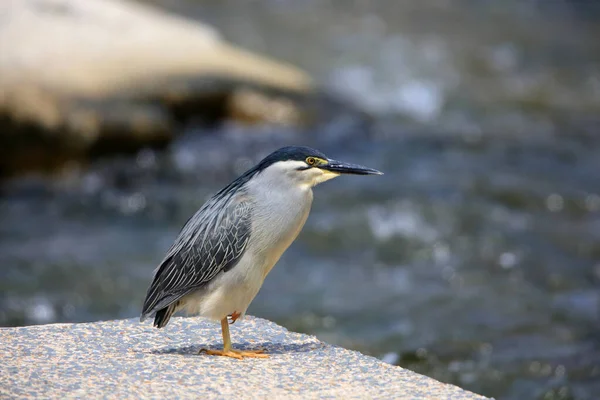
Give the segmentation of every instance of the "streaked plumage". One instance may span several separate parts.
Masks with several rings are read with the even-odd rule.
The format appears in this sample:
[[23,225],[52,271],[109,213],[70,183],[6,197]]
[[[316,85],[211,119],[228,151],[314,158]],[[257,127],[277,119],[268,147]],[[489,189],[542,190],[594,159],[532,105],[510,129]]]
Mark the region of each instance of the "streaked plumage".
[[[356,165],[341,163],[329,159],[319,151],[306,147],[287,147],[274,152],[215,195],[187,221],[174,243],[155,272],[144,303],[141,320],[155,313],[154,325],[159,328],[165,326],[174,312],[185,308],[190,314],[197,314],[222,322],[225,347],[230,343],[226,317],[233,314],[243,317],[249,305],[258,292],[265,278],[284,252],[298,235],[308,216],[313,198],[312,187],[342,173],[365,174],[381,174],[377,171]],[[227,355],[235,354],[229,349]]]
[[243,254],[250,237],[251,213],[249,201],[244,194],[227,191],[219,196],[215,196],[188,221],[157,270],[143,307],[143,317],[155,310],[162,311],[155,321],[157,327],[163,327],[179,304],[174,303],[209,282],[221,271],[226,272],[234,266]]

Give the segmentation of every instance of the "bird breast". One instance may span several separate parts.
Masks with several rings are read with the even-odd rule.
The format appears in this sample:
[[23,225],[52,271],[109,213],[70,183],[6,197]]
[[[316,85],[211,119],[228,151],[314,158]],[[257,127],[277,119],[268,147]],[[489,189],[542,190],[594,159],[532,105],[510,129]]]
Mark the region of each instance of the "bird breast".
[[301,187],[290,185],[290,187],[283,187],[271,186],[269,190],[249,191],[254,203],[252,209],[252,224],[250,240],[247,251],[253,252],[258,262],[263,266],[263,277],[267,275],[278,260],[299,234],[308,216],[312,202],[312,189],[308,187]]

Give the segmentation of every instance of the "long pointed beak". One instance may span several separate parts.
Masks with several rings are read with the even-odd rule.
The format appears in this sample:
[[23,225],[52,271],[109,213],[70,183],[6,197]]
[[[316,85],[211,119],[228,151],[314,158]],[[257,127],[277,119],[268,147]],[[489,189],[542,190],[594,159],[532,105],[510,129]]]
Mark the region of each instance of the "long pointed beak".
[[318,166],[322,169],[342,174],[367,175],[383,175],[383,173],[377,170],[370,168],[365,167],[360,165],[342,162],[334,160],[327,160],[330,161],[326,164]]

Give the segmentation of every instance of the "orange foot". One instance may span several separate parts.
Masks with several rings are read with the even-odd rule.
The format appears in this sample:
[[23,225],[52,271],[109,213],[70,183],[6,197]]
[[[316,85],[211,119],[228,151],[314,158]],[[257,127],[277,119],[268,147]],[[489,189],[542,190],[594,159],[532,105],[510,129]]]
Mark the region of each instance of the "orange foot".
[[234,350],[232,349],[227,351],[223,350],[217,350],[201,349],[199,353],[205,353],[209,355],[222,356],[239,359],[248,358],[269,358],[268,354],[262,354],[265,350],[246,351]]
[[231,318],[231,322],[232,324],[236,322],[236,321],[241,315],[241,313],[237,312],[235,312],[228,316],[229,317]]

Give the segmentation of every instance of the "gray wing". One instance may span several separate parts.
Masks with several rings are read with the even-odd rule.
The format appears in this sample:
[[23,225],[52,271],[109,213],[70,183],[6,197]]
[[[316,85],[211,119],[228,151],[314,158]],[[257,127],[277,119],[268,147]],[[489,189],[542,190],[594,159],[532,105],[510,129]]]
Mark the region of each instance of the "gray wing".
[[244,252],[250,236],[251,220],[250,205],[246,196],[242,195],[230,196],[212,199],[193,216],[184,226],[175,242],[156,271],[144,303],[141,320],[145,319],[150,314],[166,307],[209,282],[221,271],[227,271],[235,266]]

